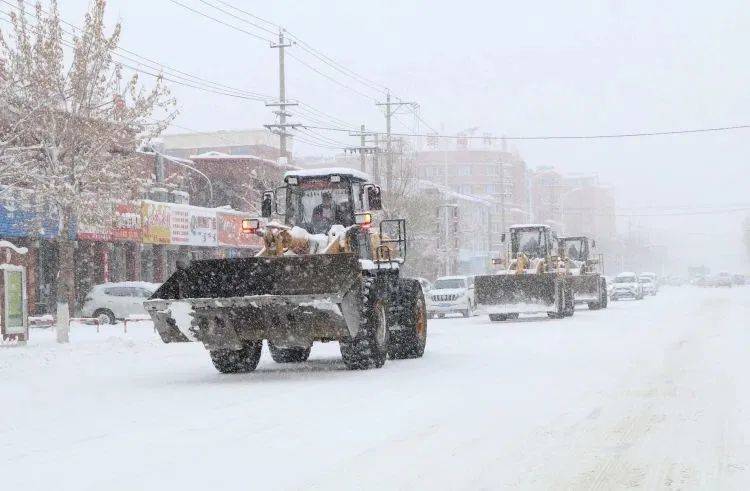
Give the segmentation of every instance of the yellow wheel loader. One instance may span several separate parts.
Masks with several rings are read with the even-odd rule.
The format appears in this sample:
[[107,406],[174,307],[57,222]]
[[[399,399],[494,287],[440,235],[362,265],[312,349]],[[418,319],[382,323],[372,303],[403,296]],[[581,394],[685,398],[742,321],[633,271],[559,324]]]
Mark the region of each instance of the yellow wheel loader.
[[[559,257],[557,239],[548,225],[523,224],[509,227],[510,243],[505,256],[492,261],[501,267],[493,274],[475,277],[475,296],[478,309],[488,314],[491,321],[501,321],[518,318],[520,314],[535,314],[544,313],[553,318],[572,316],[574,312],[574,303],[571,276],[563,260]],[[503,243],[506,244],[506,235],[503,233]]]
[[263,340],[267,341],[273,360],[283,363],[306,361],[314,341],[338,341],[344,363],[348,369],[380,368],[387,358],[420,358],[425,350],[427,332],[426,309],[420,283],[415,279],[402,278],[399,271],[406,254],[406,222],[402,219],[375,221],[373,212],[381,208],[381,190],[364,173],[349,169],[333,169],[286,172],[283,185],[263,195],[262,215],[266,223],[256,219],[243,221],[244,231],[262,236],[265,247],[254,257],[198,260],[183,265],[144,303],[164,343],[198,341],[206,347],[217,370],[224,373],[248,372],[256,369],[261,353]]
[[570,280],[573,288],[575,304],[587,304],[590,310],[595,310],[607,308],[608,300],[606,280],[602,275],[602,256],[593,257],[591,250],[597,246],[594,240],[590,242],[586,236],[577,236],[573,237],[559,237],[559,253],[566,263],[567,267],[571,274]]

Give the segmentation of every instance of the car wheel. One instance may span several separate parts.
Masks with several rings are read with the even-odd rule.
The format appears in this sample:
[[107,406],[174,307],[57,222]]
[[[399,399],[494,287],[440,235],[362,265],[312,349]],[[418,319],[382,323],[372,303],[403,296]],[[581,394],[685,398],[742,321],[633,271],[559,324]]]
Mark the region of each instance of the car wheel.
[[98,309],[94,312],[93,317],[99,320],[100,324],[104,325],[105,324],[116,324],[116,319],[114,314],[111,310],[107,309]]

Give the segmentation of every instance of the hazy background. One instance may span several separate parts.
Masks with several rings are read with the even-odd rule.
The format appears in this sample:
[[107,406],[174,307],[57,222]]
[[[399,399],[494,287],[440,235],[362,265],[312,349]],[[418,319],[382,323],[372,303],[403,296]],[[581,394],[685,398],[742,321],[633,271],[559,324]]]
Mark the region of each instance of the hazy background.
[[[472,127],[499,135],[593,134],[723,126],[750,122],[750,67],[746,50],[750,44],[750,10],[747,1],[600,1],[596,2],[400,1],[231,1],[236,5],[281,25],[327,55],[368,78],[390,87],[395,95],[421,103],[424,120],[450,134]],[[664,206],[750,204],[748,164],[750,129],[721,133],[597,141],[525,142],[515,144],[530,167],[554,165],[564,172],[597,172],[603,182],[614,185],[622,214],[659,213]],[[199,16],[165,0],[109,0],[109,18],[125,24],[121,46],[196,75],[266,94],[277,94],[277,52],[260,41]],[[739,227],[744,213],[674,217],[639,217],[620,220],[621,233],[631,228],[650,234],[654,242],[669,246],[675,264],[705,262],[716,268],[748,269]],[[371,101],[342,88],[289,59],[287,94],[350,122],[384,129],[384,119]],[[252,103],[177,87],[173,88],[182,108],[178,123],[200,130],[258,127],[272,118],[262,103]],[[87,0],[61,0],[62,18],[80,25]],[[297,144],[297,154],[319,154],[326,151]],[[180,1],[206,13],[211,10],[197,0]],[[333,138],[355,144],[356,140],[332,133]],[[378,94],[350,82],[374,97]],[[396,124],[394,131],[413,129]]]

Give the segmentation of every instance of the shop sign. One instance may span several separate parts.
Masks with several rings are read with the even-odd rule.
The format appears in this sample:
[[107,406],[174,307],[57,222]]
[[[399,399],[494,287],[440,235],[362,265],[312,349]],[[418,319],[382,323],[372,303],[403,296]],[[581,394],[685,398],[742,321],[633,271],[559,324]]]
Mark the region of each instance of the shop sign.
[[141,237],[141,214],[137,205],[131,204],[117,204],[115,211],[115,221],[111,236],[115,240],[136,241],[140,241]]
[[98,222],[94,219],[82,217],[77,226],[77,235],[78,239],[83,240],[97,241],[106,242],[112,240],[111,217],[105,221]]
[[171,220],[170,205],[166,203],[153,202],[144,200],[141,205],[142,242],[150,244],[170,244],[172,236],[171,231]]
[[192,206],[178,205],[173,205],[171,209],[171,244],[187,245],[194,246],[206,246],[208,247],[217,245],[217,226],[216,211],[212,209]]
[[242,248],[262,248],[262,239],[256,235],[242,232],[242,223],[243,219],[250,218],[248,214],[217,212],[218,230],[218,244],[222,246]]

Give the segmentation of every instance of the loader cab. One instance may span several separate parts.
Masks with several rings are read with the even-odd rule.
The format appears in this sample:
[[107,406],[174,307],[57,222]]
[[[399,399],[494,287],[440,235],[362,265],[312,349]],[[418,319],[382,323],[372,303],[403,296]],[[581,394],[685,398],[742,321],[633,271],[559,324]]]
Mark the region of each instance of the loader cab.
[[522,225],[510,227],[510,239],[511,257],[515,258],[524,253],[528,258],[546,258],[555,254],[556,241],[553,233],[549,226],[543,225]]
[[584,262],[588,260],[590,256],[589,242],[587,237],[579,236],[577,237],[561,237],[559,240],[559,247],[560,255],[572,261]]
[[381,209],[380,188],[367,182],[369,177],[365,174],[351,169],[334,169],[294,171],[287,172],[284,177],[285,184],[272,192],[267,192],[264,198],[264,215],[270,215],[269,208],[273,209],[276,215],[283,216],[285,225],[301,227],[311,234],[326,234],[335,223],[347,227],[358,223],[358,214]]

